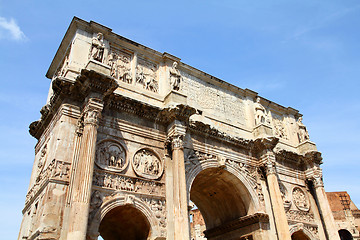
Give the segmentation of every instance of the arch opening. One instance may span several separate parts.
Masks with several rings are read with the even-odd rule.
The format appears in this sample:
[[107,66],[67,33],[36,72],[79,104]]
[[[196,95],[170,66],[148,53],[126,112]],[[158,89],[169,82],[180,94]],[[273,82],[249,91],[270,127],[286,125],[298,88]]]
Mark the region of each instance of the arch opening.
[[342,229],[338,231],[339,235],[341,240],[353,240],[353,236],[352,235],[349,231],[345,229]]
[[150,234],[150,224],[145,215],[141,211],[130,205],[123,205],[125,206],[120,206],[113,209],[105,215],[100,224],[99,229],[100,236],[105,240],[146,240]]
[[252,201],[249,192],[239,178],[224,169],[218,168],[208,168],[203,170],[197,175],[192,183],[190,191],[190,199],[198,208],[204,220],[206,228],[206,231],[219,227],[248,215],[251,211]]
[[299,230],[300,231],[295,232],[291,235],[291,239],[294,240],[310,240],[310,239],[303,231]]

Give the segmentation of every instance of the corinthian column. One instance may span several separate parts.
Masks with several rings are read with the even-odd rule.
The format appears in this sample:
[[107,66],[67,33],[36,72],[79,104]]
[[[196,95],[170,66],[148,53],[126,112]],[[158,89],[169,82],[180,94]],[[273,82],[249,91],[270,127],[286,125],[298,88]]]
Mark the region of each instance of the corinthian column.
[[265,168],[266,166],[266,174],[269,192],[270,197],[273,211],[273,216],[274,214],[276,228],[279,240],[290,240],[291,238],[289,228],[281,194],[279,186],[278,178],[275,165],[276,163],[274,154],[272,151],[268,151],[263,155],[262,160],[266,162]]
[[320,168],[315,166],[311,170],[310,169],[311,175],[308,180],[312,180],[314,188],[315,188],[315,192],[320,213],[321,213],[323,220],[325,230],[329,240],[340,240],[340,239],[334,219],[328,200],[325,192],[323,183],[322,178],[322,172]]
[[90,202],[92,181],[94,165],[95,151],[95,147],[97,135],[98,122],[103,108],[103,104],[101,100],[97,98],[89,98],[83,112],[83,126],[82,137],[80,145],[80,149],[77,166],[73,175],[73,182],[71,183],[72,199],[69,222],[69,230],[67,240],[85,240],[86,238],[87,227]]
[[185,240],[190,239],[188,205],[186,183],[185,169],[184,154],[184,145],[183,141],[185,133],[185,128],[179,121],[174,121],[169,130],[168,131],[168,136],[171,144],[172,168],[172,173],[173,177],[172,181],[173,189],[173,194],[172,196],[173,200],[171,205],[173,209],[169,209],[170,213],[173,219],[173,229],[169,229],[170,233],[169,235],[170,239],[179,240]]

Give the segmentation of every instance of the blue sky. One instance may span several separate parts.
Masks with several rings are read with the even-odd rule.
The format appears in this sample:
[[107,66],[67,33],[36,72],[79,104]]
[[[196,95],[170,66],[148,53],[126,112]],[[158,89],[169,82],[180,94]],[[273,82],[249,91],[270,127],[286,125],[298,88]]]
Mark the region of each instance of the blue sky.
[[0,128],[2,135],[0,142],[0,178],[1,190],[0,207],[3,216],[0,220],[2,239],[13,239],[17,237],[21,221],[21,215],[33,163],[35,140],[28,133],[28,125],[39,118],[39,111],[45,103],[49,84],[45,74],[73,16],[77,16],[87,21],[93,20],[113,29],[117,33],[161,52],[166,51],[180,58],[186,63],[240,87],[255,90],[262,96],[280,104],[298,109],[304,116],[304,122],[308,127],[311,140],[315,142],[324,159],[323,169],[326,191],[348,191],[355,203],[360,207],[360,158],[356,151],[360,148],[359,138],[360,100],[359,94],[360,86],[360,2],[356,0],[320,1],[309,0],[235,1],[141,1],[48,1],[0,0],[0,68],[1,78],[0,99],[1,109]]

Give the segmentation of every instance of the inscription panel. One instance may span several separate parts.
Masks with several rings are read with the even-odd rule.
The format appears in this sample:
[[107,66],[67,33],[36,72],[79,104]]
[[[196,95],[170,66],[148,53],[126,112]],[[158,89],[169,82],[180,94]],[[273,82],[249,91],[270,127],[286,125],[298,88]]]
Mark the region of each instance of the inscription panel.
[[214,86],[207,83],[187,73],[181,72],[183,77],[184,87],[184,91],[188,94],[187,99],[189,105],[194,106],[205,112],[210,114],[220,120],[224,120],[240,126],[245,126],[246,122],[244,101],[242,97],[230,92],[223,89],[219,89]]

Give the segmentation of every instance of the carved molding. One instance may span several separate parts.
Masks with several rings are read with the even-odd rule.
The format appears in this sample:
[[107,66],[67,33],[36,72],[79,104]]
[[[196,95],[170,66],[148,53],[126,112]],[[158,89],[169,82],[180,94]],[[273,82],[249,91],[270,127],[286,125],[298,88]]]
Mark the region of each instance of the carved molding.
[[[115,80],[109,77],[91,70],[82,69],[81,73],[78,77],[75,82],[62,77],[55,78],[52,82],[53,94],[48,104],[44,106],[41,110],[41,116],[40,120],[35,121],[30,124],[29,129],[29,133],[35,138],[39,139],[42,134],[51,121],[57,111],[63,102],[64,99],[68,99],[80,103],[84,101],[86,96],[91,92],[95,92],[99,94],[103,97],[110,95],[118,86]],[[98,117],[98,112],[91,111],[87,114],[90,122]]]

